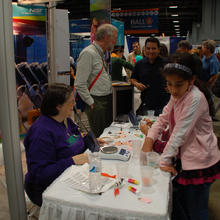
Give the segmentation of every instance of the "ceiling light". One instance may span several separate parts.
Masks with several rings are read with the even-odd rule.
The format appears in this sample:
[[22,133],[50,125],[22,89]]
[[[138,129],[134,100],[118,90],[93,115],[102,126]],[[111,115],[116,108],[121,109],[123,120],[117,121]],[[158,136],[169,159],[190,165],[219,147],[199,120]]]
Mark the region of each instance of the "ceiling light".
[[175,31],[180,31],[180,29],[178,28],[176,28]]
[[180,25],[174,25],[174,27],[180,27]]
[[178,8],[178,6],[169,6],[169,8]]
[[173,23],[179,23],[179,21],[178,20],[174,20]]
[[177,34],[180,34],[180,31],[176,31]]
[[176,14],[171,14],[172,17],[178,17],[180,15]]

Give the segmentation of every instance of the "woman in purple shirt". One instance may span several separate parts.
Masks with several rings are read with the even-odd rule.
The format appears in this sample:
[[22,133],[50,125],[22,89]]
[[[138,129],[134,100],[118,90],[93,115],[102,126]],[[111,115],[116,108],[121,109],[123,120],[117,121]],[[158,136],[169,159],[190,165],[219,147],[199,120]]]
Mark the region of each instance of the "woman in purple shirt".
[[69,117],[72,113],[73,107],[75,103],[73,94],[73,90],[71,87],[64,84],[52,84],[48,89],[41,105],[41,115],[34,123],[29,130],[25,139],[24,142],[26,153],[27,165],[28,171],[25,177],[25,190],[32,202],[40,206],[42,205],[42,193],[65,169],[75,164],[79,165],[88,162],[88,155],[84,152],[87,148],[81,135],[77,127]]

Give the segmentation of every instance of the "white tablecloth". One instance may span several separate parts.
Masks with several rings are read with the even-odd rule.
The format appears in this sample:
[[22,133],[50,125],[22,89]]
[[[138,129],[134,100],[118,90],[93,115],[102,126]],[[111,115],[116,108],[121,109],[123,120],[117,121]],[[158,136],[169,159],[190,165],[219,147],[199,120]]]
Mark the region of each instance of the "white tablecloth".
[[[134,185],[126,183],[120,190],[120,194],[115,197],[113,187],[101,195],[90,194],[79,191],[67,186],[62,180],[69,175],[74,166],[69,168],[49,186],[43,194],[43,202],[40,213],[40,220],[69,220],[73,219],[80,220],[142,220],[146,219],[157,220],[169,220],[170,188],[170,175],[159,170],[159,168],[154,170],[154,185],[147,187],[145,192],[141,191],[142,187],[141,185]],[[118,163],[129,163],[128,176],[138,180],[141,182],[140,165],[131,158],[128,162],[112,160],[103,160],[103,166],[114,166]],[[141,131],[127,129],[125,125],[122,130],[124,130],[126,134],[126,140],[131,139],[135,139]],[[104,131],[103,136],[108,135],[110,130],[111,135],[121,130],[119,127],[110,127]],[[132,185],[142,192],[138,196],[128,190],[128,185]],[[151,198],[152,202],[148,204],[140,201],[138,197]]]

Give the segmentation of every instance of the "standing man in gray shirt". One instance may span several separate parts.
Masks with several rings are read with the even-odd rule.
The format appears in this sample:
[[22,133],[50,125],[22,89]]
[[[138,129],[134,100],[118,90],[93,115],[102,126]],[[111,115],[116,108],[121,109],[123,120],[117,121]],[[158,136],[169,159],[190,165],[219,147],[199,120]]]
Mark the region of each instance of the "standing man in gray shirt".
[[[79,94],[82,99],[86,104],[85,111],[88,117],[89,123],[92,130],[98,138],[102,134],[103,130],[111,124],[112,120],[112,82],[111,77],[109,73],[109,66],[105,59],[105,53],[112,51],[116,43],[117,39],[117,28],[110,24],[104,24],[99,26],[96,33],[96,37],[94,43],[85,48],[80,54],[78,59],[76,75],[75,86]],[[94,79],[95,79],[100,72],[100,75],[94,83]],[[92,82],[94,86],[90,89]]]

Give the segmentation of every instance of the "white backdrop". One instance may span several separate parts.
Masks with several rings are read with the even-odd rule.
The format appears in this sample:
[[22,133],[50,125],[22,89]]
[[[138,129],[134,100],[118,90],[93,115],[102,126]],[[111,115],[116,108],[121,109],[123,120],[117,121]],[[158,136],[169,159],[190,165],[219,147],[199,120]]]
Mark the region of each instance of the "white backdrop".
[[[157,37],[160,42],[160,43],[164,43],[167,47],[168,48],[168,52],[170,52],[170,37]],[[124,45],[124,55],[127,59],[128,54],[129,54],[127,42],[127,36],[125,36]],[[142,49],[145,44],[146,39],[150,37],[139,37],[139,41],[141,49]]]

